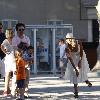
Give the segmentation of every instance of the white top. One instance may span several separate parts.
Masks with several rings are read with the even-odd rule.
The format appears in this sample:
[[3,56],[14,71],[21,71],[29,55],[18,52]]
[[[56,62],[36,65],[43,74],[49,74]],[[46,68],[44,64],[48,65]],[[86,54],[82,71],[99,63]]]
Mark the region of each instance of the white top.
[[12,44],[17,47],[19,43],[20,45],[20,42],[23,42],[28,44],[29,47],[30,44],[30,40],[28,36],[24,35],[24,37],[22,39],[16,35],[15,35],[12,40]]
[[6,51],[6,55],[4,61],[5,72],[15,71],[16,69],[16,65],[14,53],[14,49],[12,43],[11,45],[7,39],[5,39],[1,45],[2,45],[7,52]]
[[1,45],[3,45],[5,50],[7,50],[7,53],[13,53],[14,52],[13,45],[12,46],[6,38]]
[[59,46],[60,50],[60,58],[67,58],[67,56],[65,54],[65,48],[67,47],[66,44],[63,44]]

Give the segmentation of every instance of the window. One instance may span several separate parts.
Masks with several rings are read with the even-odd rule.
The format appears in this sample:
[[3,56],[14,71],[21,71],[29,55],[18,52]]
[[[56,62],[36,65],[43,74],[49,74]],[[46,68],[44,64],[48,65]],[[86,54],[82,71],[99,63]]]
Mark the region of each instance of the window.
[[9,28],[14,28],[15,26],[18,22],[18,20],[8,19],[4,19],[0,21],[2,22],[4,29],[4,33],[6,29]]
[[49,25],[59,25],[63,24],[63,20],[48,20],[47,23]]

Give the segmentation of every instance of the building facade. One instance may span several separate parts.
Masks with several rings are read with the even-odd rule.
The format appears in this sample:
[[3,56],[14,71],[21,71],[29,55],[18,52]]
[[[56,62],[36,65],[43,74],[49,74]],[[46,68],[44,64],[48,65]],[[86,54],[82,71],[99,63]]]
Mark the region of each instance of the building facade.
[[[59,38],[64,38],[65,36],[68,32],[72,32],[75,37],[78,38],[83,39],[85,43],[86,42],[98,42],[99,38],[99,35],[97,18],[95,6],[97,5],[98,0],[0,0],[0,12],[1,12],[0,16],[0,20],[1,20],[3,24],[5,29],[8,27],[14,27],[14,26],[17,22],[21,22],[25,23],[27,27],[26,33],[31,39],[31,44],[35,47],[34,52],[35,58],[34,56],[35,62],[34,66],[32,66],[32,72],[36,73],[39,71],[44,71],[42,70],[49,71],[47,70],[51,71],[56,72],[57,68],[58,70],[57,64],[59,55],[55,52],[57,45],[57,40],[59,40]],[[49,26],[49,25],[53,25],[53,26]],[[57,27],[54,26],[58,25]]]

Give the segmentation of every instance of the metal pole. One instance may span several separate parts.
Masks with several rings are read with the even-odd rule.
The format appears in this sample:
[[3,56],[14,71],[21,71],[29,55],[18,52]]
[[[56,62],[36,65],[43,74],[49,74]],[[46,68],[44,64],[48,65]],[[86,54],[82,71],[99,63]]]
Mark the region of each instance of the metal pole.
[[57,29],[53,28],[53,36],[52,34],[53,38],[52,36],[53,40],[52,44],[53,42],[53,74],[56,74],[56,64],[55,51],[55,38],[56,30]]
[[34,74],[37,74],[37,65],[36,60],[37,62],[36,57],[37,59],[36,54],[36,30],[38,29],[34,29]]

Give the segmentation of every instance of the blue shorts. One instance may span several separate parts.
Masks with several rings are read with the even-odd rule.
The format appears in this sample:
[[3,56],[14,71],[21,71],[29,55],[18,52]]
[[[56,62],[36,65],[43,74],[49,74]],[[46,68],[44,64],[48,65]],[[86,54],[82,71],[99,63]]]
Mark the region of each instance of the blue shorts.
[[25,79],[21,79],[23,80],[18,80],[16,81],[17,85],[17,88],[25,88]]

